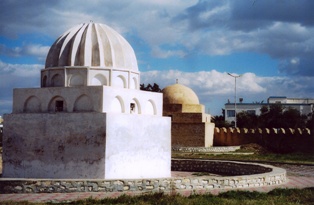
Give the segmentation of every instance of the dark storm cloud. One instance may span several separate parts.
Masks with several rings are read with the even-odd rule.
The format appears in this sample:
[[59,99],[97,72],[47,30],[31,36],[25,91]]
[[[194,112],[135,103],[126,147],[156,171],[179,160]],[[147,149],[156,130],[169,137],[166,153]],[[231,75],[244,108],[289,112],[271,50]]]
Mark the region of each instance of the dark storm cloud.
[[195,30],[217,26],[222,26],[226,24],[226,22],[227,18],[228,20],[227,1],[223,0],[219,1],[213,1],[199,0],[198,3],[188,8],[180,14],[174,17],[172,21],[176,23],[177,22],[184,21],[188,21],[189,29],[193,31],[194,30]]
[[314,0],[288,0],[290,1],[282,0],[254,0],[250,1],[246,0],[239,0],[237,1],[230,1],[231,5],[231,18],[230,25],[234,28],[232,29],[248,30],[260,28],[271,25],[274,22],[299,23],[304,26],[314,26]]
[[314,76],[314,72],[313,67],[314,63],[314,59],[310,58],[304,58],[300,57],[302,58],[293,58],[289,61],[282,61],[280,65],[279,71],[282,72],[286,73],[290,75],[309,76]]
[[[210,1],[200,0],[194,5],[186,9],[172,20],[177,23],[187,23],[187,29],[191,35],[195,32],[194,44],[189,44],[191,50],[207,53],[209,55],[225,55],[237,52],[253,52],[266,54],[279,61],[281,66],[279,72],[288,75],[314,75],[314,61],[312,59],[314,55],[314,0],[275,0],[241,0],[233,1],[229,0],[219,1]],[[292,62],[296,59],[299,59],[297,63]]]
[[9,1],[0,1],[0,33],[8,37],[16,38],[17,31],[22,32],[37,31],[41,31],[37,28],[47,27],[47,21],[48,19],[44,16],[50,13],[49,10],[56,6],[59,0],[53,1],[49,1],[35,0],[29,1],[21,0],[23,1],[14,0]]

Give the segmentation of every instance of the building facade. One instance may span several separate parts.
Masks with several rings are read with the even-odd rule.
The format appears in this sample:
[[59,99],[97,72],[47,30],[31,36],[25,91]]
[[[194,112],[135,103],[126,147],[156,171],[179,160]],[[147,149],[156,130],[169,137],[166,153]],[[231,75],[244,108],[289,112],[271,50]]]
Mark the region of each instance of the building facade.
[[[250,114],[260,115],[261,113],[260,109],[264,106],[269,106],[269,105],[278,103],[280,104],[285,108],[293,108],[299,111],[301,115],[306,115],[310,114],[314,112],[314,99],[312,98],[289,98],[285,96],[271,96],[267,99],[267,103],[244,103],[240,101],[236,103],[236,112],[238,113],[243,112],[252,113]],[[229,102],[225,104],[225,121],[232,123],[235,121],[235,103],[231,103]]]

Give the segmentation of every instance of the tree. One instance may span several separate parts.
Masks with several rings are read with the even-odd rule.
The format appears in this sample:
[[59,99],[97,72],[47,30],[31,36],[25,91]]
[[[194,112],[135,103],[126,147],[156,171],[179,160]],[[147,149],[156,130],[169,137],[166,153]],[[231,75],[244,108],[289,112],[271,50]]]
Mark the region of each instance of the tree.
[[305,115],[301,115],[299,110],[289,107],[288,109],[283,112],[282,117],[282,127],[285,128],[305,128],[306,122],[307,117]]
[[314,112],[312,112],[312,113],[308,115],[308,119],[306,123],[306,127],[310,129],[310,131],[311,129],[313,133],[314,131]]
[[153,86],[150,84],[149,83],[146,87],[144,83],[142,84],[140,84],[140,90],[148,91],[153,92],[160,92],[163,90],[161,89],[160,89],[159,85],[155,83],[154,82]]
[[221,128],[222,127],[229,127],[232,125],[226,121],[225,122],[225,117],[222,115],[219,116],[213,116],[211,119],[212,122],[215,123],[215,127]]
[[257,128],[258,126],[258,116],[256,114],[252,114],[244,111],[237,114],[237,126],[241,128]]
[[284,107],[281,104],[277,103],[279,104],[272,104],[268,106],[270,107],[263,106],[261,109],[261,114],[259,117],[259,126],[262,128],[278,128],[282,127],[282,116]]
[[278,103],[279,104],[272,104],[268,106],[270,107],[264,106],[261,109],[261,114],[258,121],[259,123],[259,127],[264,128],[304,128],[306,125],[306,121],[307,117],[303,115],[301,115],[299,111],[296,109],[290,107],[286,108],[282,106],[282,105]]

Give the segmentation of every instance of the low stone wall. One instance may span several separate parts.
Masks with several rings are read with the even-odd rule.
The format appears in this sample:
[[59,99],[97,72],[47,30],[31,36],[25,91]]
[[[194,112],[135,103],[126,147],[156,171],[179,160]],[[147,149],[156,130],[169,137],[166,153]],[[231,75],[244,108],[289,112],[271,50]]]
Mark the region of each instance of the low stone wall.
[[[226,189],[278,185],[286,182],[286,170],[267,165],[254,164],[250,163],[231,162],[204,160],[172,160],[172,171],[196,171],[216,173],[220,173],[225,169],[224,173],[233,173],[238,172],[239,175],[235,176],[203,176],[179,177],[156,179],[103,180],[99,180],[93,179],[87,180],[63,179],[65,180],[37,179],[0,179],[0,193],[55,193],[78,192],[125,192],[126,194],[130,192],[172,192],[188,190],[189,191],[201,189]],[[256,174],[246,175],[240,175],[245,174],[244,169]]]
[[271,172],[272,170],[273,169],[264,165],[260,165],[252,163],[244,163],[227,161],[203,160],[173,160],[172,163],[172,170],[180,171],[195,172],[206,172],[223,176],[234,176],[251,175]]
[[193,152],[200,153],[198,152],[205,153],[209,153],[207,152],[214,153],[220,153],[233,152],[241,148],[239,147],[241,146],[228,146],[210,147],[182,147],[174,146],[173,148],[172,146],[172,151],[181,152]]
[[294,129],[290,128],[288,129],[278,128],[280,129],[272,128],[273,129],[266,128],[262,129],[260,128],[256,129],[238,128],[214,128],[214,146],[237,146],[252,143],[256,143],[271,150],[279,152],[314,152],[314,136],[311,130],[307,128],[305,129],[299,129],[301,128]]

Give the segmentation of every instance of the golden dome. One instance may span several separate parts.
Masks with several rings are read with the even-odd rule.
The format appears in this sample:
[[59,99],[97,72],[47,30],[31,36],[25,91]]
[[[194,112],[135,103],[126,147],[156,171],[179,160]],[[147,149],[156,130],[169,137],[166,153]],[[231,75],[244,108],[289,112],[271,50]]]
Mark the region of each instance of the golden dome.
[[199,100],[197,96],[193,90],[188,87],[185,86],[180,84],[176,84],[168,86],[162,90],[163,96],[163,103],[166,104],[199,104]]

